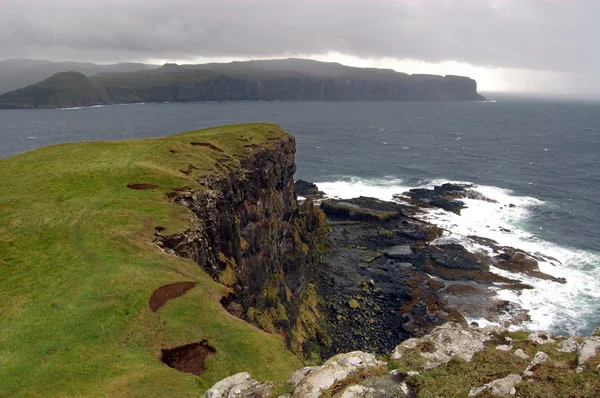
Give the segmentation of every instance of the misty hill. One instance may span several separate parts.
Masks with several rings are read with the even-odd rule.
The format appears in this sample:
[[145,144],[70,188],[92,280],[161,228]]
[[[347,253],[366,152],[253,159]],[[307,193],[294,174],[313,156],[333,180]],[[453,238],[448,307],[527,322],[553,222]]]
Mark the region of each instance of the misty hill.
[[155,68],[156,66],[137,63],[122,63],[110,65],[99,65],[91,63],[71,62],[54,62],[41,60],[19,59],[8,59],[10,60],[0,61],[0,93],[18,89],[42,80],[60,72],[76,71],[89,76],[104,72],[127,72]]
[[6,93],[0,96],[0,107],[15,108],[47,108],[68,107],[89,106],[109,103],[110,99],[107,94],[104,88],[91,80],[83,74],[78,72],[60,72],[34,85]]
[[[98,104],[153,102],[231,101],[248,100],[331,100],[352,101],[356,100],[427,101],[474,101],[484,99],[477,92],[477,83],[470,78],[458,76],[410,75],[386,69],[348,67],[340,64],[297,59],[238,62],[223,64],[185,65],[167,64],[159,68],[132,72],[120,72],[100,73],[91,77],[84,83],[79,75],[74,84],[61,78],[52,80],[56,93],[60,93],[60,99],[52,100],[39,98],[40,85],[48,89],[48,80],[0,96],[0,108],[15,108],[79,106],[83,103]],[[78,86],[87,87],[80,97],[73,87]],[[94,87],[95,96],[91,94],[90,87]]]

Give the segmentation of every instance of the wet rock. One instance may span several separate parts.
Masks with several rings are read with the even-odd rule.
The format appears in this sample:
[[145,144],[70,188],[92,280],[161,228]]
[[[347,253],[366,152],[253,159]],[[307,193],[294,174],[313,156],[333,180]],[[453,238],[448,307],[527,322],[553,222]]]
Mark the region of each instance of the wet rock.
[[326,200],[321,203],[321,207],[327,216],[337,219],[341,219],[357,221],[387,221],[398,218],[403,215],[403,207],[396,203],[383,201],[378,199],[366,197],[360,197],[358,198],[343,200]]
[[299,179],[301,180],[296,180],[294,185],[295,189],[296,195],[301,196],[308,198],[317,199],[324,197],[324,192],[318,190],[318,186],[311,182],[306,181]]
[[462,196],[465,191],[464,187],[454,184],[443,184],[442,186],[438,186],[433,189],[411,189],[407,194],[411,201],[421,206],[430,207],[437,207],[456,214],[460,214],[461,209],[465,208],[464,202],[456,199]]
[[243,372],[245,373],[239,373],[222,380],[206,391],[202,398],[269,398],[274,390],[274,385],[271,383],[261,383],[252,379],[249,373]]
[[349,353],[337,355],[329,359],[321,366],[317,369],[311,372],[296,385],[291,397],[316,398],[320,397],[321,393],[328,389],[337,382],[355,374],[363,370],[368,370],[385,369],[387,364],[378,360],[375,355],[357,351]]
[[409,245],[396,245],[398,246],[393,246],[388,248],[384,248],[383,255],[391,259],[402,259],[402,257],[413,254],[413,252]]
[[[407,350],[421,349],[421,350],[420,355],[425,361],[424,369],[430,369],[448,363],[452,357],[457,356],[466,361],[471,361],[474,355],[485,348],[484,343],[490,339],[489,335],[483,333],[475,329],[463,326],[457,323],[450,322],[435,328],[430,334],[420,338],[415,338],[404,341],[395,349],[391,356],[391,360],[396,361],[400,361]],[[421,348],[426,347],[426,351]]]
[[502,396],[513,396],[516,394],[516,390],[515,385],[522,381],[522,377],[516,374],[511,374],[501,379],[498,379],[486,384],[482,387],[474,388],[469,392],[469,397],[475,397],[487,390],[491,390],[491,395]]
[[541,272],[538,265],[538,259],[542,259],[541,258],[511,247],[502,247],[497,249],[503,250],[504,252],[494,257],[496,267],[511,272],[523,273],[539,279],[550,280],[562,284],[566,283],[566,278],[560,278]]

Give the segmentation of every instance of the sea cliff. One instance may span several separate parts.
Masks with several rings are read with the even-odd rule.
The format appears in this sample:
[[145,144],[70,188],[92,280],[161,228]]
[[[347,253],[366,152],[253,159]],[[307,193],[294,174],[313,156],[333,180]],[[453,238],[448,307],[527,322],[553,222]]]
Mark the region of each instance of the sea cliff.
[[[196,131],[165,138],[135,141],[84,143],[50,146],[0,161],[0,183],[8,188],[0,198],[0,282],[2,331],[0,339],[0,396],[122,395],[133,396],[198,395],[206,391],[206,397],[336,396],[349,397],[446,396],[453,387],[462,395],[493,392],[495,387],[518,391],[523,396],[538,396],[541,387],[560,395],[572,388],[587,396],[597,396],[598,338],[555,338],[546,334],[514,333],[503,328],[481,329],[466,322],[470,311],[496,316],[515,313],[509,304],[485,296],[485,284],[500,282],[517,290],[530,287],[490,273],[490,264],[559,283],[563,281],[540,272],[532,255],[489,242],[497,255],[486,257],[470,253],[458,245],[440,245],[434,241],[442,231],[418,218],[422,206],[438,206],[460,213],[462,196],[473,195],[468,186],[448,185],[429,190],[411,191],[394,203],[368,198],[324,201],[317,207],[320,194],[309,182],[294,182],[295,139],[276,125],[248,124]],[[517,324],[527,316],[519,311],[507,324]],[[299,192],[310,198],[298,203]]]
[[130,103],[157,102],[240,101],[276,101],[283,100],[306,101],[480,101],[486,99],[477,92],[477,84],[475,80],[463,76],[412,75],[384,69],[364,68],[355,68],[337,64],[305,60],[288,60],[254,61],[227,64],[183,65],[166,64],[162,67],[135,72],[105,73],[89,76],[73,71],[60,72],[41,81],[0,95],[0,109],[75,107]]

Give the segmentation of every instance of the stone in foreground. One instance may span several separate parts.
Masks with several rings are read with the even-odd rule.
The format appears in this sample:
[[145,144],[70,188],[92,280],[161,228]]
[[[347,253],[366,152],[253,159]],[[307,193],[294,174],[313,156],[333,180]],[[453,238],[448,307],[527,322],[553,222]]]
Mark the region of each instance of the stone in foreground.
[[421,357],[426,361],[424,367],[426,369],[434,368],[448,363],[452,357],[457,356],[466,361],[471,361],[474,355],[485,348],[484,343],[489,340],[489,336],[481,331],[452,322],[450,322],[435,328],[430,334],[420,338],[413,338],[405,341],[396,347],[391,356],[391,360],[396,361],[400,361],[407,350],[417,349],[423,346],[428,346],[427,352],[420,352]]
[[270,398],[275,386],[269,382],[264,384],[252,379],[249,373],[243,372],[229,377],[218,382],[203,395],[202,398]]
[[486,384],[481,387],[471,389],[469,393],[469,397],[475,397],[481,394],[486,390],[490,389],[492,394],[498,396],[513,396],[516,394],[516,390],[515,385],[523,380],[520,375],[515,374],[511,374],[501,379],[498,379]]
[[292,397],[312,398],[316,398],[320,397],[322,393],[331,387],[337,382],[354,375],[361,371],[368,370],[386,369],[386,363],[378,360],[375,355],[358,351],[336,355],[328,360],[321,366],[310,372],[298,383],[293,392]]

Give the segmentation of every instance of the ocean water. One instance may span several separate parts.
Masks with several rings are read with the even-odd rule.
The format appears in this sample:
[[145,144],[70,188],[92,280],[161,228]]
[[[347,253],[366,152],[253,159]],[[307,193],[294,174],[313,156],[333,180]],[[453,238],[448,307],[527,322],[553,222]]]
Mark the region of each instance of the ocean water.
[[461,243],[473,250],[483,250],[467,236],[476,235],[494,239],[502,244],[541,254],[552,259],[539,265],[543,272],[568,279],[565,285],[521,277],[536,288],[518,295],[498,288],[498,296],[517,302],[530,311],[531,319],[525,326],[560,333],[588,333],[600,324],[600,103],[500,99],[496,102],[417,103],[403,102],[261,102],[127,105],[62,110],[0,111],[0,157],[7,157],[48,144],[79,141],[157,137],[200,128],[241,122],[266,121],[277,123],[297,137],[297,178],[313,181],[330,196],[346,198],[364,195],[388,200],[410,188],[431,186],[445,182],[465,182],[475,184],[477,190],[498,204],[469,199],[461,216],[434,209],[424,217],[448,230],[442,239]]

